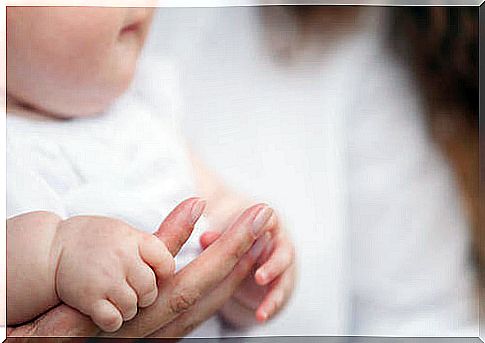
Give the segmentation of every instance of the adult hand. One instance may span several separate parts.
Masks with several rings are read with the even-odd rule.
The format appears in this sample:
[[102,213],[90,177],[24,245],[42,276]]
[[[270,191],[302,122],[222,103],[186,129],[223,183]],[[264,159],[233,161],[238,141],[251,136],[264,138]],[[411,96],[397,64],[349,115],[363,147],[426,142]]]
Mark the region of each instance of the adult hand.
[[[102,336],[117,337],[144,337],[151,334],[176,337],[184,334],[217,310],[249,272],[252,266],[258,258],[264,247],[262,244],[256,244],[250,249],[257,238],[270,228],[270,219],[273,212],[266,204],[258,204],[247,209],[219,239],[201,253],[201,255],[177,273],[174,278],[161,286],[159,292],[159,296],[154,304],[141,310],[133,320],[125,323],[121,329],[114,333],[103,333]],[[180,325],[185,324],[183,328],[173,327],[173,331],[169,331],[168,325],[188,310],[192,310],[173,325]],[[223,288],[223,296],[215,296],[209,292],[218,286]],[[196,317],[189,322],[187,316]],[[172,231],[174,226],[170,226]]]
[[[195,260],[176,274],[172,281],[162,286],[157,301],[151,306],[143,310],[114,335],[120,337],[144,337],[153,333],[181,336],[195,325],[209,316],[224,299],[219,298],[215,299],[213,294],[203,297],[212,288],[225,286],[223,290],[228,293],[235,288],[251,269],[251,262],[256,260],[256,245],[251,254],[246,253],[260,234],[256,235],[253,229],[258,225],[264,229],[265,223],[259,215],[267,207],[263,205],[255,205],[244,212],[229,230],[216,242]],[[28,341],[28,336],[96,336],[100,331],[89,318],[66,305],[61,304],[33,322],[14,328],[8,328],[7,332],[8,336],[24,336],[23,341]],[[163,222],[156,234],[166,245],[174,256],[193,231],[193,221],[190,215],[193,208],[200,203],[200,199],[188,199],[180,204]],[[190,321],[185,317],[190,312],[195,320]]]
[[[290,298],[294,288],[296,279],[296,271],[295,250],[289,235],[282,225],[277,215],[273,215],[272,222],[269,232],[265,233],[266,237],[265,248],[255,265],[254,271],[247,277],[220,310],[219,313],[228,324],[236,328],[244,328],[269,320],[282,310]],[[201,246],[205,249],[218,239],[221,233],[214,231],[206,231],[200,238]]]

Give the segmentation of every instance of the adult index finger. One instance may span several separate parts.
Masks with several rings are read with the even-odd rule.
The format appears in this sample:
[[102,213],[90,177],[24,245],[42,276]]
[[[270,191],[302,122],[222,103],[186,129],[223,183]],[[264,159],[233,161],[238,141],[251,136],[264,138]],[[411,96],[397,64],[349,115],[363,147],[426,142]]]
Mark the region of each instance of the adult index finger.
[[132,320],[125,323],[121,329],[107,336],[130,337],[143,337],[152,333],[172,321],[182,313],[190,308],[206,293],[222,282],[226,276],[230,274],[243,255],[247,252],[257,238],[270,226],[273,215],[273,211],[266,204],[258,204],[246,210],[230,228],[222,234],[220,238],[209,247],[197,258],[177,273],[174,278],[161,286],[158,300],[149,307],[140,310],[139,314]]
[[178,253],[180,249],[190,236],[193,230],[195,224],[202,214],[206,206],[206,202],[199,198],[189,198],[180,203],[165,219],[162,223],[159,228],[154,234],[156,236],[165,244],[170,253],[174,256]]

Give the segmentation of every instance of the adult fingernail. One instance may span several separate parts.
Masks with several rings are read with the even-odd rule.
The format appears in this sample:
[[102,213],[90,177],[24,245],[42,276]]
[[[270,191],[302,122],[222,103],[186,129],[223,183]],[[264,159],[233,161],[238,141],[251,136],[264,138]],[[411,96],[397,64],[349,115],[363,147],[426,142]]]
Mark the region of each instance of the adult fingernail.
[[194,225],[200,217],[202,214],[207,204],[208,203],[204,200],[200,199],[192,206],[191,212],[192,220],[192,224]]
[[273,211],[270,207],[266,206],[259,211],[259,212],[254,219],[252,224],[254,236],[258,237],[259,235],[265,227],[267,223],[271,217],[273,213]]

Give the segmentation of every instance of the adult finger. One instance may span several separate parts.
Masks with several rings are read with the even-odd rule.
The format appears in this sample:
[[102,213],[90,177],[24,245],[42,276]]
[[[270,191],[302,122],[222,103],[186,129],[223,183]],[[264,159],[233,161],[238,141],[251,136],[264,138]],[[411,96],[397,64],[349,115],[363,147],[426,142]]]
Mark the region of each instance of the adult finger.
[[163,241],[167,248],[174,257],[187,240],[192,232],[195,224],[202,214],[206,206],[206,202],[199,198],[190,198],[180,203],[165,219],[159,227],[159,229],[153,234]]
[[17,342],[32,342],[36,341],[36,337],[47,337],[51,336],[60,337],[76,336],[81,337],[85,337],[96,336],[100,329],[93,323],[89,317],[66,305],[62,304],[54,308],[34,321],[15,328],[8,333],[9,337],[22,337],[20,340],[16,339]]
[[111,302],[105,299],[102,299],[93,304],[92,319],[102,330],[110,332],[116,331],[122,325],[123,321],[122,315],[116,306]]
[[200,296],[223,280],[233,269],[234,267],[249,249],[253,243],[265,230],[271,226],[273,210],[263,203],[252,207],[243,213],[233,226],[226,231],[196,259],[178,273],[178,277],[185,279],[184,282],[179,284],[180,291],[185,291]]
[[222,234],[220,238],[210,246],[197,258],[177,273],[174,278],[161,285],[158,299],[154,304],[147,308],[140,310],[136,318],[124,324],[124,326],[114,334],[119,337],[142,337],[152,333],[161,327],[172,321],[182,313],[193,307],[202,296],[219,284],[228,276],[254,242],[256,238],[270,226],[273,212],[266,204],[258,204],[246,210],[230,228]]
[[152,337],[181,337],[185,336],[220,309],[234,293],[241,283],[251,272],[253,267],[263,250],[265,242],[259,239],[243,257],[228,276],[215,288],[208,294],[200,300],[188,311],[184,313],[168,324],[150,335]]

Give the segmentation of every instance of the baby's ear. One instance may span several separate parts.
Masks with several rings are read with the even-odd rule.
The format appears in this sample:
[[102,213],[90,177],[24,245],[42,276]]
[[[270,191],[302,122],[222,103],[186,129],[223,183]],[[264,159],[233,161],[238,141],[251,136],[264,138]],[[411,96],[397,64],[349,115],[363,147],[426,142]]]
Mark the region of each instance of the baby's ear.
[[206,206],[206,202],[199,198],[190,198],[180,203],[165,219],[154,234],[157,237],[162,241],[173,256],[177,254],[182,246],[190,236],[196,223],[202,214]]

